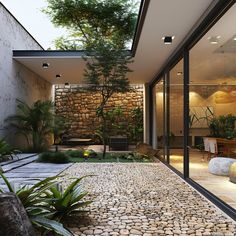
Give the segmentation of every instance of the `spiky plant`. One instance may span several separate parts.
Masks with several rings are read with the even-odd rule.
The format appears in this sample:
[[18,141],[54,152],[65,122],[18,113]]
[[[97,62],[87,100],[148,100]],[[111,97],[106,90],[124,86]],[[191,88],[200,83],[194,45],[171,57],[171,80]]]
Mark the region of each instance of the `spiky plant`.
[[51,133],[52,131],[54,115],[53,112],[53,103],[50,101],[43,101],[37,100],[31,107],[26,103],[22,101],[17,99],[17,114],[7,117],[6,121],[9,125],[15,129],[16,133],[23,135],[26,139],[28,146],[31,147],[34,152],[39,152],[43,150],[47,145],[47,135]]

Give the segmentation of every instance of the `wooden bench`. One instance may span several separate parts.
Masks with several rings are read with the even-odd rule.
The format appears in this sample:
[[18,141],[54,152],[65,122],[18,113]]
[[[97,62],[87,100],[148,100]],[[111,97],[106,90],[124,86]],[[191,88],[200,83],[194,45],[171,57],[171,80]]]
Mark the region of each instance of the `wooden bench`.
[[69,138],[71,139],[66,139],[65,142],[67,145],[87,145],[91,143],[92,139],[88,138]]

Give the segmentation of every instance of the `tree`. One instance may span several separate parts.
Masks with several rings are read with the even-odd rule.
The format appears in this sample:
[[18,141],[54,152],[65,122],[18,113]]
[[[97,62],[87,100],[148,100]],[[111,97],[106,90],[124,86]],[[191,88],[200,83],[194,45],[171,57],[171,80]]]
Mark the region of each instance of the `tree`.
[[22,134],[26,138],[28,146],[31,147],[33,152],[39,152],[43,150],[48,144],[47,137],[52,132],[52,128],[54,116],[53,112],[53,103],[50,101],[37,101],[31,106],[27,105],[24,101],[17,100],[17,114],[15,115],[9,116],[6,120],[11,127],[15,128],[17,134]]
[[[52,21],[55,25],[64,27],[71,31],[69,37],[65,38],[62,37],[55,42],[60,49],[76,49],[80,48],[85,49],[86,55],[84,58],[86,65],[84,76],[89,88],[94,91],[99,91],[101,95],[101,102],[97,109],[97,115],[101,120],[101,125],[99,133],[104,145],[103,157],[105,157],[106,150],[107,130],[108,128],[106,115],[107,103],[114,93],[123,93],[130,90],[129,81],[126,75],[132,71],[128,68],[128,64],[132,62],[129,53],[125,49],[127,44],[132,38],[134,34],[137,17],[137,0],[52,0],[48,0],[48,6],[44,11],[51,17]],[[78,43],[75,43],[76,39]]]
[[131,57],[127,55],[127,51],[120,49],[120,45],[110,43],[112,42],[107,43],[102,40],[96,42],[96,45],[91,47],[90,51],[88,51],[88,55],[92,55],[92,57],[85,57],[86,62],[86,67],[84,75],[85,79],[89,86],[92,91],[98,91],[101,95],[101,100],[100,104],[97,109],[97,115],[101,120],[101,124],[100,135],[103,142],[104,147],[103,152],[103,157],[105,157],[106,151],[107,138],[108,130],[108,125],[107,123],[109,119],[106,115],[107,103],[114,93],[124,93],[130,91],[129,81],[127,77],[127,73],[131,71],[128,66],[129,63],[131,63]]
[[70,33],[68,37],[62,37],[56,40],[56,46],[60,49],[86,49],[86,45],[92,43],[98,39],[96,38],[101,38],[104,40],[114,42],[113,40],[121,37],[126,42],[130,41],[134,34],[137,18],[137,12],[139,4],[137,0],[63,0],[47,0],[48,6],[43,11],[48,14],[54,24],[58,26],[66,28]]

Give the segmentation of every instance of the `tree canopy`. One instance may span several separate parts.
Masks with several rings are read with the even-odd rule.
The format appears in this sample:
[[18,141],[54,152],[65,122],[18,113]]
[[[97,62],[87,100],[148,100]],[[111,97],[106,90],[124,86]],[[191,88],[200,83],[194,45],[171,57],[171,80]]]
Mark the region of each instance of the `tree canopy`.
[[[138,5],[137,0],[47,0],[48,5],[44,12],[48,14],[55,25],[67,28],[71,34],[66,37],[62,37],[56,40],[56,46],[62,49],[77,49],[81,48],[85,49],[86,43],[91,43],[98,38],[103,38],[103,40],[112,41],[122,38],[125,44],[130,40],[131,40],[134,34],[137,17],[137,11]],[[78,43],[74,43],[76,40]]]

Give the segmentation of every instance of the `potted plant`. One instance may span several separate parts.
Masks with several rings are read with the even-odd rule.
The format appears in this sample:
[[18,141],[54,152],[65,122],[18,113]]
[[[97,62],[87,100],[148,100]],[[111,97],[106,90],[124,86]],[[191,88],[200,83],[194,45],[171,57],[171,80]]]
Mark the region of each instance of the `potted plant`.
[[221,115],[212,119],[209,124],[210,134],[211,136],[221,138],[231,139],[235,137],[236,137],[236,133],[235,126],[236,116],[232,114],[229,114],[225,115]]

